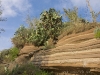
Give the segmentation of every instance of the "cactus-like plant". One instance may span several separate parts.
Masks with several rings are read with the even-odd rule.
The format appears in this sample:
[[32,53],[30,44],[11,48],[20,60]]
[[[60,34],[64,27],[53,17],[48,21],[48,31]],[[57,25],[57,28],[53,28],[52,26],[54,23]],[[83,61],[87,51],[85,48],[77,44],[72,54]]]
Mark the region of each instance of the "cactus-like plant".
[[60,31],[62,27],[62,16],[60,16],[60,15],[55,9],[51,9],[51,8],[47,11],[43,11],[40,16],[40,21],[37,25],[36,23],[37,29],[33,32],[35,32],[33,38],[32,36],[34,44],[34,45],[39,46],[44,45],[46,41],[48,41],[49,38],[52,38],[54,42],[55,41],[56,41],[60,33]]
[[48,37],[53,39],[54,40],[58,39],[57,38],[60,33],[60,29],[62,28],[62,16],[60,16],[59,12],[58,12],[54,9],[50,8],[49,11],[45,11],[41,13],[40,20],[42,21],[40,25],[42,25],[41,28],[42,26],[43,30],[45,30]]

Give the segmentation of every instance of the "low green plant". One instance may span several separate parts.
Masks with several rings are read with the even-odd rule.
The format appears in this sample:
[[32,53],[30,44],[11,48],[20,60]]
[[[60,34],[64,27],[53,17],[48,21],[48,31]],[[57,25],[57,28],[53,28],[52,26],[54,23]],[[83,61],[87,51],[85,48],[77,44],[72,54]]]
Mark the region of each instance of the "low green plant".
[[19,50],[17,47],[11,47],[13,48],[3,50],[2,52],[1,50],[0,57],[0,63],[5,62],[9,62],[14,61],[17,56],[18,56]]
[[0,63],[4,62],[8,62],[9,61],[8,57],[9,51],[9,49],[4,49],[6,50],[1,51],[0,56]]
[[97,27],[94,32],[95,36],[95,38],[100,39],[100,27]]
[[8,74],[9,75],[50,75],[50,73],[40,69],[41,68],[39,68],[35,66],[31,63],[26,63],[28,64],[23,64],[19,66],[17,65],[13,70],[8,72],[6,75]]
[[18,56],[19,50],[17,47],[14,47],[10,49],[9,52],[8,56],[9,60],[14,61],[17,56]]

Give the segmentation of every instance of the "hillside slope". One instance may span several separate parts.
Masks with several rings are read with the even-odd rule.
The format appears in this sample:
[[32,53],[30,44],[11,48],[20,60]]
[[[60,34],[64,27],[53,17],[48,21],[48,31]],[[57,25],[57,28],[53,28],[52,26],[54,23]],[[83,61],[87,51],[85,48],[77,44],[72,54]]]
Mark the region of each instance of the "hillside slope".
[[65,67],[74,67],[89,68],[91,69],[96,68],[100,68],[100,40],[94,38],[94,36],[93,29],[90,30],[85,32],[84,32],[76,34],[71,34],[73,35],[66,36],[59,40],[57,44],[56,43],[56,48],[50,49],[51,50],[41,51],[37,52],[31,60],[34,64],[39,65],[43,67],[47,67],[51,68],[50,67],[54,68],[56,67],[60,67],[59,70],[62,66],[62,68]]
[[[73,72],[75,70],[75,72],[79,70],[84,70],[85,72],[88,71],[88,72],[92,71],[99,72],[100,74],[100,41],[99,39],[95,39],[94,36],[94,32],[93,34],[94,29],[93,29],[83,32],[75,34],[72,34],[64,37],[58,41],[55,48],[47,50],[39,50],[39,48],[32,47],[26,46],[20,51],[20,55],[19,56],[16,60],[17,63],[24,61],[21,59],[25,59],[25,61],[27,61],[29,60],[36,65],[41,66],[42,68],[54,71],[57,71],[57,73],[60,75],[64,75],[65,74],[62,74],[58,73],[58,72],[62,71],[61,72],[72,70],[70,71]],[[76,70],[78,68],[80,69]],[[66,73],[65,75],[68,75]],[[28,51],[30,52],[27,52]],[[27,60],[26,59],[27,57]]]

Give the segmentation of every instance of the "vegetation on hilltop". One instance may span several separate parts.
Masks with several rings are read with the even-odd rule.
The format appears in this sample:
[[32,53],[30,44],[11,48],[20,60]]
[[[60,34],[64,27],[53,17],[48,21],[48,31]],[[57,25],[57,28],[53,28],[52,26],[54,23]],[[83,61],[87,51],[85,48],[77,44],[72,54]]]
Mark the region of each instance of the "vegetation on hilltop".
[[[52,45],[55,45],[58,40],[62,38],[62,37],[73,33],[77,33],[85,31],[91,29],[95,27],[97,27],[98,24],[97,23],[93,21],[93,23],[90,23],[86,20],[85,19],[78,16],[78,8],[70,9],[64,9],[65,16],[70,20],[66,22],[63,22],[62,17],[59,12],[54,9],[55,8],[50,8],[49,10],[45,11],[44,11],[40,14],[40,18],[38,19],[30,19],[30,16],[27,20],[27,21],[29,25],[29,27],[25,27],[24,25],[21,25],[15,33],[14,37],[12,39],[13,44],[18,48],[20,49],[24,47],[24,45],[34,45],[39,47],[40,46],[44,46],[49,48],[53,48],[51,47],[47,47],[50,46],[49,43],[51,40]],[[59,39],[59,36],[63,36],[61,37]]]
[[[55,44],[57,40],[59,35],[60,35],[60,32],[63,26],[62,23],[62,17],[55,9],[51,8],[47,11],[43,11],[40,16],[40,19],[38,20],[39,21],[33,24],[30,20],[29,23],[31,27],[25,28],[27,27],[21,26],[15,33],[15,35],[12,39],[13,44],[17,47],[20,48],[22,48],[25,44],[29,45],[32,44],[36,46],[43,46],[48,43],[48,40],[51,39],[52,39],[53,42],[54,40],[53,44]],[[33,27],[34,26],[36,27]]]

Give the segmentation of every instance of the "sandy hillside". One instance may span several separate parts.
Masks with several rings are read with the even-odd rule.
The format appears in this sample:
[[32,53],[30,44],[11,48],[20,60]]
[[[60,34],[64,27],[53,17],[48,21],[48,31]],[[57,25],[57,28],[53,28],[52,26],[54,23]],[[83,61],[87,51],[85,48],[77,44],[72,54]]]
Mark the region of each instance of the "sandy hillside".
[[64,66],[79,67],[87,67],[91,68],[95,67],[98,68],[96,67],[100,68],[100,40],[95,39],[94,36],[94,32],[93,34],[94,29],[92,29],[90,30],[76,34],[73,34],[66,36],[59,40],[57,44],[56,43],[56,48],[54,48],[49,50],[43,51],[41,51],[35,54],[34,58],[35,59],[31,61],[34,62],[36,64],[43,66],[56,66],[54,67],[59,66]]
[[[22,49],[21,50],[19,54],[19,56],[20,57],[16,58],[15,62],[20,63],[27,63],[25,62],[30,61],[36,65],[40,66],[42,68],[50,70],[56,73],[55,75],[71,75],[75,74],[74,72],[76,72],[76,74],[80,75],[82,75],[82,74],[79,74],[78,71],[83,71],[87,73],[83,73],[83,75],[86,75],[84,74],[88,75],[87,72],[93,71],[100,73],[100,40],[95,38],[94,37],[94,29],[93,29],[83,32],[75,34],[72,34],[64,37],[60,39],[59,40],[55,46],[56,47],[48,50],[40,50],[40,48],[33,46],[26,46]],[[67,72],[63,74],[62,74],[63,72]],[[88,74],[92,75],[91,73]],[[97,75],[99,75],[98,73]]]

